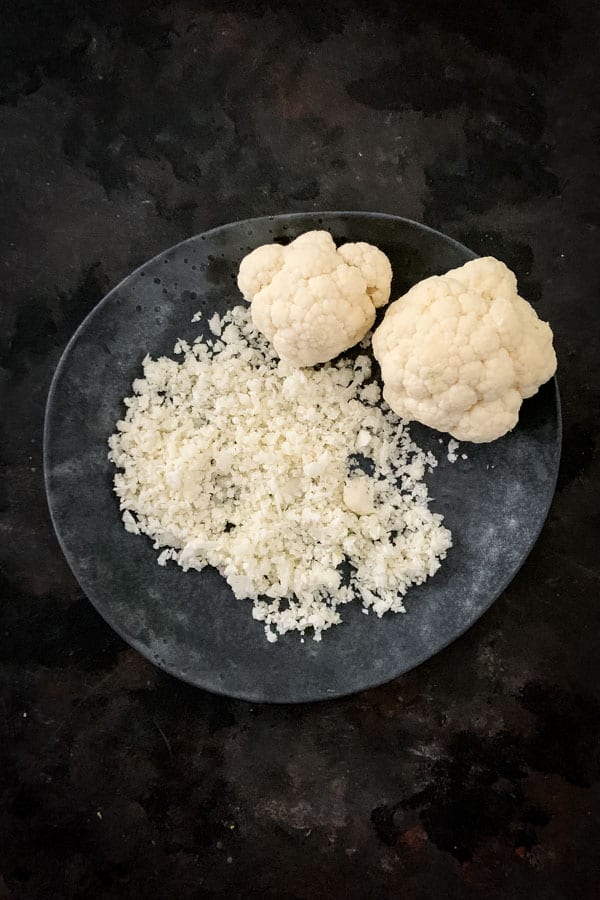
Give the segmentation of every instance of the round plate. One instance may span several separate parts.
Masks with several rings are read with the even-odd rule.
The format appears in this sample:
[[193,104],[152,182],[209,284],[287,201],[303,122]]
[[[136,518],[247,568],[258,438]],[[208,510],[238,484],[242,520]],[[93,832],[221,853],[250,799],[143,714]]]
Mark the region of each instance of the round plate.
[[88,315],[67,346],[53,379],[46,412],[44,451],[46,486],[51,514],[62,549],[80,585],[99,612],[126,641],[154,663],[181,679],[215,692],[254,701],[299,702],[345,695],[388,681],[421,663],[460,635],[481,616],[519,570],[539,534],[553,496],[560,453],[561,429],[557,384],[551,381],[523,405],[519,427],[502,439],[487,445],[463,445],[468,458],[451,465],[435,431],[413,424],[410,433],[424,450],[432,450],[441,462],[428,479],[433,509],[442,513],[453,534],[453,546],[436,577],[408,591],[405,615],[364,616],[359,602],[342,608],[343,623],[324,634],[321,643],[289,633],[273,645],[266,641],[262,625],[252,619],[250,601],[238,601],[215,569],[184,573],[178,566],[159,567],[149,539],[124,532],[112,486],[114,471],[107,458],[107,441],[123,411],[122,399],[130,394],[132,380],[139,376],[144,355],[170,354],[177,338],[192,338],[201,328],[190,321],[196,310],[223,312],[242,301],[234,282],[241,257],[258,245],[277,240],[286,241],[310,229],[327,228],[338,243],[361,240],[375,244],[387,253],[394,269],[393,299],[419,280],[461,265],[476,255],[457,242],[420,224],[388,215],[349,212],[282,215],[229,224],[190,239],[161,254],[127,277]]

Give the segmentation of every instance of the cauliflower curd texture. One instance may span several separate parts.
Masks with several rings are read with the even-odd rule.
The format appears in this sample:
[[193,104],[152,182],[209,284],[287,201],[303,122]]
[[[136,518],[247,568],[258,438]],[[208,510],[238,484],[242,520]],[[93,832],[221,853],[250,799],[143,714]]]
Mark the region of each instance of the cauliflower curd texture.
[[373,336],[373,351],[381,366],[385,398],[391,408],[404,420],[415,420],[451,435],[459,440],[479,443],[492,441],[510,431],[517,423],[522,400],[533,395],[557,370],[550,326],[541,321],[530,304],[518,295],[515,274],[493,256],[473,260],[440,276],[430,277],[418,283],[390,306],[383,321]]
[[332,359],[362,340],[374,323],[376,308],[383,306],[389,301],[392,272],[388,257],[377,248],[364,242],[345,244],[337,248],[331,235],[325,231],[312,231],[301,235],[287,246],[272,244],[259,247],[245,257],[240,264],[238,286],[245,299],[251,303],[251,312],[254,325],[273,345],[279,357],[298,367],[312,366]]

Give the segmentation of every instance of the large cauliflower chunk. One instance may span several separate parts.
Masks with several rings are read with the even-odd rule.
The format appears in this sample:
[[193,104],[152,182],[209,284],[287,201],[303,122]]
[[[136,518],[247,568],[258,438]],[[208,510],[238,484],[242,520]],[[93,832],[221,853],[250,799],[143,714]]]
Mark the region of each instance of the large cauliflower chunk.
[[359,342],[374,324],[376,308],[385,305],[389,300],[392,271],[388,257],[377,248],[366,243],[348,243],[337,248],[330,234],[325,231],[312,231],[301,235],[287,246],[272,244],[259,247],[242,259],[238,276],[238,285],[245,299],[251,303],[251,311],[254,324],[272,343],[278,355],[298,367],[312,366],[331,359]]
[[557,371],[550,326],[539,319],[531,305],[518,295],[515,274],[493,256],[474,260],[441,276],[430,277],[417,284],[389,307],[384,320],[373,336],[373,351],[381,366],[385,399],[393,410],[404,419],[418,421],[463,441],[489,442],[503,435],[516,425],[522,400],[531,396]]

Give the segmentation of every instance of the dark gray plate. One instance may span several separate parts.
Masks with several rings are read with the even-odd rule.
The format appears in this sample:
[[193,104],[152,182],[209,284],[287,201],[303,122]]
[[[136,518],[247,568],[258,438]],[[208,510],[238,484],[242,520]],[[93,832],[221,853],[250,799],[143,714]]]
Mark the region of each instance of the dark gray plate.
[[112,486],[113,470],[107,459],[107,440],[123,410],[122,404],[145,354],[171,353],[176,338],[196,336],[200,325],[191,325],[192,314],[199,309],[222,312],[241,301],[234,283],[239,261],[247,251],[265,242],[289,239],[311,228],[328,228],[338,243],[365,239],[386,251],[394,268],[393,299],[418,280],[460,265],[475,254],[439,232],[397,217],[366,213],[305,213],[257,219],[217,228],[167,250],[127,277],[86,318],[64,351],[49,393],[45,426],[45,477],[50,510],[62,549],[81,587],[104,618],[128,642],[151,661],[176,676],[211,691],[256,701],[293,702],[316,700],[349,694],[384,682],[418,665],[463,633],[494,601],[520,568],[541,531],[554,491],[562,440],[557,383],[551,382],[525,404],[516,431],[489,445],[464,445],[468,458],[449,465],[437,434],[422,426],[410,427],[416,441],[441,459],[429,481],[434,509],[444,514],[455,544],[437,576],[408,593],[405,615],[364,616],[358,603],[343,608],[343,624],[326,632],[321,643],[289,634],[272,645],[266,642],[261,624],[252,620],[250,601],[236,601],[225,581],[212,569],[184,574],[178,566],[159,567],[149,540],[124,532]]

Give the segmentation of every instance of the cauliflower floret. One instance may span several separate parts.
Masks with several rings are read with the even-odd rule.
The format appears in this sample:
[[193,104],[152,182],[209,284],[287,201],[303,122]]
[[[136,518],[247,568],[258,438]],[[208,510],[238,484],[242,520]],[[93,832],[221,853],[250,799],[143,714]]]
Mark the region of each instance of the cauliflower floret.
[[280,357],[298,367],[311,366],[331,359],[360,341],[373,325],[376,308],[385,305],[389,299],[392,272],[389,260],[380,250],[366,243],[346,244],[337,249],[333,239],[327,231],[312,231],[301,235],[286,247],[276,244],[259,247],[242,260],[238,276],[238,285],[245,299],[251,302],[252,319],[255,325],[273,344]]
[[434,276],[419,283],[391,305],[382,323],[373,335],[373,351],[381,366],[385,399],[393,410],[404,419],[419,421],[440,431],[447,432],[460,441],[489,442],[501,436],[516,426],[522,400],[533,395],[557,370],[550,326],[539,319],[530,304],[518,295],[516,277],[503,263],[491,257],[471,261],[443,276]]
[[388,257],[376,247],[364,242],[344,244],[338,248],[338,254],[342,256],[349,265],[357,266],[367,283],[367,291],[376,308],[386,305],[389,299],[392,276],[392,269]]
[[283,267],[284,247],[278,244],[261,245],[242,259],[238,275],[238,286],[245,299],[250,302],[253,298],[263,287],[271,282],[274,276]]
[[472,260],[461,267],[448,271],[444,277],[454,278],[470,290],[474,290],[488,300],[498,297],[512,297],[517,294],[517,280],[515,275],[503,262],[492,257],[483,257]]

